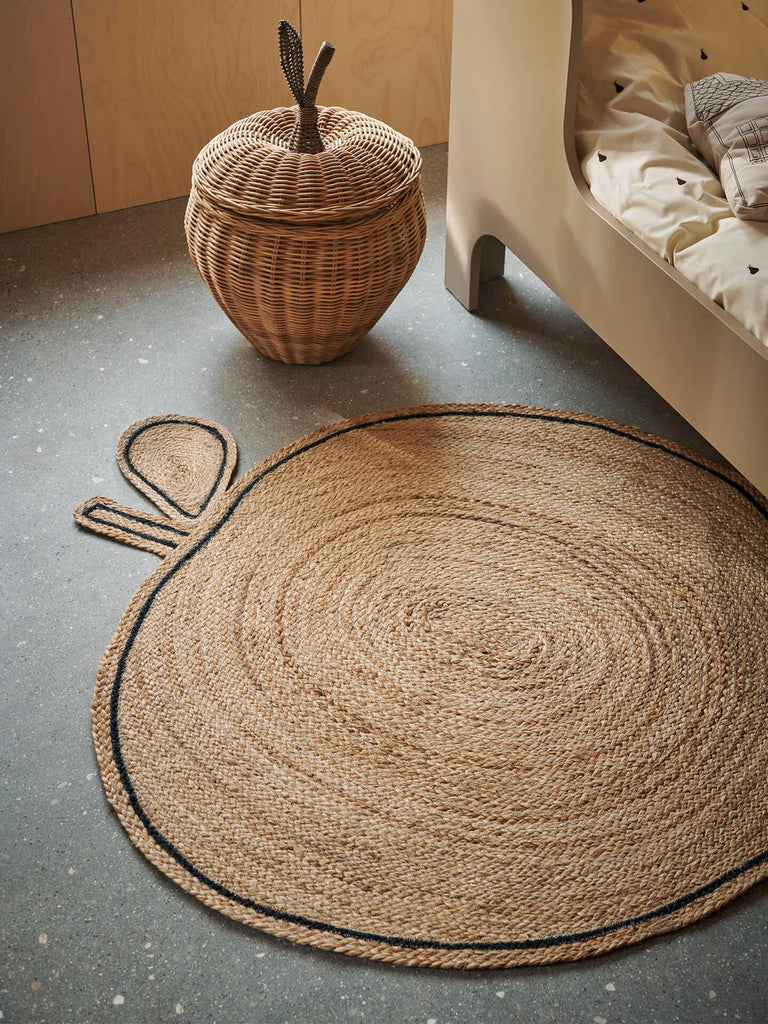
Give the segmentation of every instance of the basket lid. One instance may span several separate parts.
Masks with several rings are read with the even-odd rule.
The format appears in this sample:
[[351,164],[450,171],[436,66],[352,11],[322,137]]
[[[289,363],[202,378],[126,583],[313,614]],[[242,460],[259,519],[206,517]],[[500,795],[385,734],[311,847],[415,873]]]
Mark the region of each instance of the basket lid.
[[261,111],[233,124],[204,147],[193,164],[192,184],[209,202],[239,214],[266,219],[324,222],[353,219],[392,204],[420,175],[421,155],[413,142],[384,123],[357,112],[338,107],[317,107],[317,124],[325,149],[318,153],[298,153],[289,148],[299,109],[295,106]]

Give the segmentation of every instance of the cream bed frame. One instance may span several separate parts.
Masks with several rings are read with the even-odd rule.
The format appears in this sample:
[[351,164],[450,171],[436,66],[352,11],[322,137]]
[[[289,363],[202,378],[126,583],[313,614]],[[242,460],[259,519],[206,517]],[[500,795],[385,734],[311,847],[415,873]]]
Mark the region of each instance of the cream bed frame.
[[642,242],[594,200],[582,176],[575,153],[574,131],[582,0],[454,0],[454,14],[447,211],[446,286],[469,311],[477,307],[480,282],[503,274],[505,247],[511,250],[714,446],[763,493],[768,493],[768,350],[755,337]]

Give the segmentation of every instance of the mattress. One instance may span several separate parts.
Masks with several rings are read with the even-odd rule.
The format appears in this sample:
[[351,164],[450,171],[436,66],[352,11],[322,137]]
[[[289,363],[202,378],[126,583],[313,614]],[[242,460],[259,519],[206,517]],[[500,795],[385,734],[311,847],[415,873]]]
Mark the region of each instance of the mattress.
[[768,80],[768,0],[584,0],[576,131],[576,145],[582,171],[596,200],[750,331],[768,348],[768,223],[742,220],[733,215],[717,177],[696,152],[685,127],[684,84],[721,71]]

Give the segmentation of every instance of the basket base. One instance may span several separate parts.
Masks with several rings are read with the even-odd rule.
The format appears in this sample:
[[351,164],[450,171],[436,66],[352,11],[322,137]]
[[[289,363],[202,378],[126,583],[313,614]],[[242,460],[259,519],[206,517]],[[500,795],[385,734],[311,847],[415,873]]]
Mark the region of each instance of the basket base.
[[346,354],[358,345],[370,328],[366,326],[366,330],[336,338],[319,340],[309,339],[302,341],[294,339],[277,340],[270,337],[257,337],[246,334],[247,340],[263,355],[286,364],[305,365],[316,365],[332,361]]
[[213,207],[193,186],[184,219],[190,256],[212,294],[231,321],[258,350],[269,358],[292,364],[317,364],[331,361],[349,352],[383,315],[409,279],[421,255],[426,234],[426,217],[420,182],[417,176],[396,202],[362,219],[324,224],[297,225],[242,216]]

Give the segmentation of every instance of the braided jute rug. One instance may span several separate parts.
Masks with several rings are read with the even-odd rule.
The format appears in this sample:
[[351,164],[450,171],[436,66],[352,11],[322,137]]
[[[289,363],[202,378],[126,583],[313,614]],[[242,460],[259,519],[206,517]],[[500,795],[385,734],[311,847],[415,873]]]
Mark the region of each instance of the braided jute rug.
[[768,876],[768,514],[765,501],[739,476],[671,442],[595,417],[522,407],[456,405],[379,412],[319,430],[266,460],[226,491],[235,456],[231,435],[208,421],[179,416],[156,417],[129,427],[119,445],[120,466],[162,508],[163,516],[134,512],[104,497],[86,502],[75,515],[82,524],[166,555],[134,596],[101,663],[93,706],[93,733],[106,792],[133,842],[160,870],[212,908],[278,936],[339,952],[409,965],[470,968],[549,963],[598,954],[693,922]]

